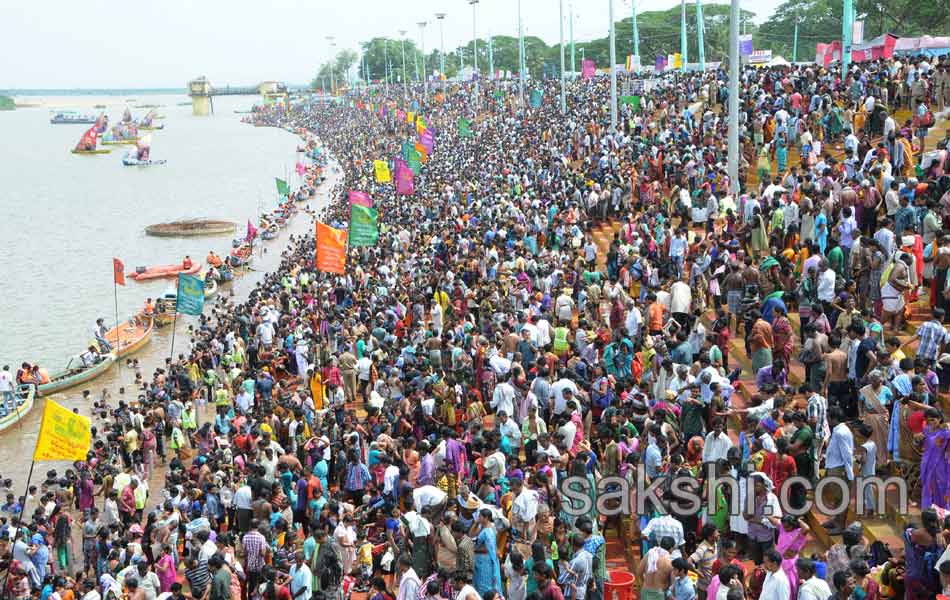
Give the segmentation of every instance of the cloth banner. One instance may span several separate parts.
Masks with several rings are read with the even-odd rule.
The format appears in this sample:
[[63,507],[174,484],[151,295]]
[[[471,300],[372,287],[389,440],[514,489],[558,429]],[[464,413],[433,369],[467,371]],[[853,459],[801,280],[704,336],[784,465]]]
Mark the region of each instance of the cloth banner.
[[631,106],[635,112],[640,112],[640,104],[641,100],[640,96],[634,95],[630,95],[626,96],[621,96],[621,104],[626,104]]
[[202,314],[205,299],[204,280],[197,276],[179,273],[176,305],[178,313],[196,316]]
[[596,71],[596,65],[593,59],[582,59],[582,71],[581,73],[583,78],[588,80],[594,78]]
[[397,181],[402,170],[408,169],[408,162],[400,157],[396,157],[394,160],[394,164],[393,175]]
[[414,192],[414,178],[412,170],[408,167],[398,170],[396,181],[396,193],[402,195],[412,195]]
[[375,179],[377,183],[387,183],[391,181],[391,176],[387,162],[382,160],[375,160],[374,163]]
[[427,130],[422,133],[419,139],[419,143],[423,146],[428,154],[432,153],[434,146],[434,140],[432,132]]
[[[374,208],[370,208],[362,205],[352,204],[350,208],[349,240],[351,246],[357,247],[362,246],[374,246],[378,241],[379,236],[378,225],[378,211]],[[397,188],[399,184],[399,179],[397,174]]]
[[416,129],[417,133],[421,135],[426,129],[426,122],[423,117],[419,116],[416,120]]
[[682,56],[680,53],[673,53],[673,68],[679,69],[683,67]]
[[466,138],[473,137],[474,135],[471,129],[471,122],[464,118],[458,118],[458,135],[462,138]]
[[368,193],[360,191],[350,190],[348,195],[349,201],[351,205],[358,205],[371,208],[373,207],[373,201]]
[[535,89],[531,91],[530,100],[530,107],[534,109],[540,108],[542,103],[543,95],[543,91],[540,89]]
[[415,118],[416,116],[414,112],[410,111],[407,114],[406,118],[406,122],[410,124],[412,124],[415,122]]
[[667,63],[667,59],[665,55],[657,55],[655,61],[654,71],[659,72],[665,70]]
[[428,153],[425,147],[420,143],[415,143],[412,150],[409,154],[410,159],[414,154],[418,154],[420,159],[421,163],[425,164],[428,159]]
[[346,256],[347,231],[331,227],[318,221],[315,228],[316,242],[316,266],[319,271],[341,274],[345,272]]
[[257,229],[249,219],[247,223],[246,234],[245,240],[249,242],[256,238],[257,234]]
[[124,264],[121,260],[117,258],[113,258],[114,278],[114,284],[125,286],[126,284],[125,279],[124,268]]
[[66,460],[71,461],[82,461],[86,459],[91,440],[91,422],[89,418],[74,413],[70,410],[47,398],[45,405],[41,424],[33,457],[34,461]]
[[301,162],[297,162],[295,168],[296,172],[298,176],[304,176],[306,172],[306,166]]
[[406,113],[402,110],[397,108],[396,112],[396,116],[397,120],[401,121],[405,119],[406,119]]
[[402,143],[402,147],[401,154],[403,159],[408,160],[409,157],[414,149],[415,144],[408,140],[407,140]]
[[279,178],[275,178],[276,182],[277,191],[279,195],[284,196],[289,195],[290,191],[289,187],[286,181]]
[[414,175],[418,175],[421,171],[422,157],[423,154],[417,151],[413,150],[409,158],[406,162],[407,167],[412,171]]
[[739,35],[739,50],[741,56],[748,56],[752,54],[753,50],[753,43],[752,34],[746,35]]

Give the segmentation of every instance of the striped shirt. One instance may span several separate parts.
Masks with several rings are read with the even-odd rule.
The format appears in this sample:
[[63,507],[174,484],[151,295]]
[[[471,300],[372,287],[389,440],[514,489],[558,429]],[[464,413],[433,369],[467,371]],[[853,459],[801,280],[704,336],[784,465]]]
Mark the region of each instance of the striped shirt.
[[928,361],[935,361],[941,346],[950,341],[950,333],[937,321],[931,320],[923,323],[918,329],[917,334],[920,340],[917,355]]
[[245,569],[249,572],[259,573],[265,565],[265,558],[267,543],[263,535],[257,531],[249,531],[242,539],[245,556]]

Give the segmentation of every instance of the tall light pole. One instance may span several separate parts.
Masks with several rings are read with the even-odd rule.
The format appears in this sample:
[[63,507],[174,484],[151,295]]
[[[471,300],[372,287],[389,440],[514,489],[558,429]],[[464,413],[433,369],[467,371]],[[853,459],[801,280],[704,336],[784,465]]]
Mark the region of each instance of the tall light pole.
[[421,55],[422,71],[422,77],[424,90],[424,94],[428,94],[427,84],[425,55],[424,34],[424,29],[427,24],[425,21],[421,21],[416,24],[419,26],[420,34]]
[[793,59],[793,63],[797,62],[798,41],[799,23],[799,17],[800,16],[796,15],[793,42],[793,51],[792,55]]
[[523,26],[521,12],[521,0],[518,0],[518,25],[519,47],[519,95],[521,106],[524,107],[524,88],[525,84],[524,51]]
[[566,114],[566,85],[564,35],[564,29],[563,0],[559,0],[560,45],[560,82],[561,86],[560,95],[561,114]]
[[637,6],[636,4],[637,0],[631,0],[632,8],[632,26],[633,48],[633,52],[634,56],[639,57],[639,40],[637,16]]
[[852,31],[854,15],[853,0],[844,0],[843,10],[842,49],[841,61],[842,71],[842,83],[846,79],[850,67],[853,41],[852,36]]
[[698,47],[698,58],[701,71],[705,71],[704,33],[704,24],[702,0],[696,0],[697,37]]
[[489,71],[489,78],[494,81],[494,77],[495,69],[494,71],[493,50],[493,36],[489,33],[488,40],[488,49]]
[[404,44],[407,31],[403,29],[399,31],[401,44],[402,62],[402,71],[401,78],[404,85],[404,96],[407,101],[408,99],[408,80],[406,76],[405,46]]
[[572,2],[569,6],[569,31],[571,51],[571,62],[572,80],[576,72],[575,51],[575,46],[573,32],[573,24],[574,20],[573,13],[573,7]]
[[580,47],[579,50],[582,56],[582,64],[586,59],[586,50],[584,47]]
[[680,37],[681,45],[681,71],[685,72],[688,58],[687,45],[687,33],[686,29],[687,25],[686,16],[686,0],[681,0],[681,33]]
[[335,95],[334,63],[335,57],[332,48],[335,48],[334,36],[330,35],[325,37],[331,50],[331,58],[329,63],[330,67],[331,89],[331,94]]
[[474,96],[474,105],[476,114],[480,107],[479,80],[477,53],[477,40],[476,17],[476,9],[479,0],[469,0],[470,5],[472,6],[473,28],[473,67],[474,71],[473,75],[474,79],[474,86],[473,90]]
[[388,88],[390,81],[390,74],[388,54],[388,38],[383,38],[384,44],[384,81],[388,92]]
[[739,173],[739,37],[739,23],[740,17],[739,0],[731,0],[730,11],[729,62],[728,109],[728,174],[733,198],[737,198],[740,190]]
[[609,41],[610,45],[609,52],[610,91],[611,105],[611,128],[614,133],[617,129],[617,114],[618,110],[617,101],[617,81],[615,65],[616,65],[616,50],[615,35],[614,12],[614,4],[613,0],[608,0],[610,25],[609,34]]
[[446,13],[434,13],[439,23],[440,39],[440,73],[442,80],[442,88],[444,93],[446,83],[445,64],[444,41],[443,23]]

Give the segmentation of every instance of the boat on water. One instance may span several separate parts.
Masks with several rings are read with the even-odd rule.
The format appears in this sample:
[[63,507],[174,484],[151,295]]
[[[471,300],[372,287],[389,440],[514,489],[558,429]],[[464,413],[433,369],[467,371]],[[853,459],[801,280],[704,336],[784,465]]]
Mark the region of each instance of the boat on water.
[[204,295],[206,299],[210,298],[214,296],[218,293],[218,282],[214,279],[209,279],[205,278]]
[[140,160],[127,153],[122,160],[123,166],[137,166],[141,167],[163,165],[167,162],[165,159],[149,160]]
[[149,268],[141,267],[134,272],[127,274],[127,277],[136,281],[144,281],[159,278],[170,278],[177,277],[180,273],[193,275],[199,273],[202,268],[201,264],[196,262],[188,268],[184,268],[181,263],[169,265],[150,267]]
[[147,235],[162,237],[217,235],[231,234],[236,230],[236,224],[230,221],[206,219],[189,219],[146,226],[145,231]]
[[140,138],[136,137],[134,138],[122,139],[106,138],[102,139],[100,143],[104,145],[132,145],[137,143]]
[[97,117],[91,115],[79,113],[74,111],[59,111],[50,116],[50,124],[93,124],[97,122]]
[[154,131],[163,130],[165,126],[164,124],[157,124],[159,125],[144,126],[140,126],[139,129],[141,131]]
[[101,357],[100,361],[88,367],[84,365],[81,355],[76,355],[70,358],[63,370],[49,375],[48,382],[38,386],[38,395],[45,396],[62,391],[91,380],[103,374],[111,367],[115,360],[115,355],[111,352]]
[[70,151],[74,154],[85,155],[92,155],[107,154],[111,153],[112,149],[108,148],[99,148],[92,150],[80,150],[75,148]]
[[30,412],[34,405],[36,394],[36,386],[29,384],[27,385],[20,385],[15,392],[13,400],[5,401],[0,402],[0,431],[7,429],[18,422]]
[[119,324],[117,328],[112,328],[105,334],[105,338],[112,346],[116,359],[121,359],[138,351],[149,341],[155,327],[154,320],[145,316],[135,316],[127,321]]

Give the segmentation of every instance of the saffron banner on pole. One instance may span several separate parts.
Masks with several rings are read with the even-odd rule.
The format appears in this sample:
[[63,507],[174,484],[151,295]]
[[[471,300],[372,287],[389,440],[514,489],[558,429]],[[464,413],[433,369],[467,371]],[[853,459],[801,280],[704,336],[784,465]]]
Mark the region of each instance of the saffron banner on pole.
[[316,242],[316,266],[319,271],[341,274],[345,272],[346,256],[347,232],[342,230],[331,227],[318,221],[315,228]]
[[70,410],[47,398],[33,457],[33,461],[67,460],[72,461],[85,460],[90,447],[91,435],[91,422],[89,418],[74,413]]
[[[378,224],[378,210],[357,204],[352,204],[350,208],[349,239],[350,245],[355,247],[376,245],[379,237]],[[399,184],[399,178],[397,174],[397,188]]]
[[382,160],[375,160],[374,163],[375,179],[377,183],[387,183],[391,181],[391,176],[387,162]]

